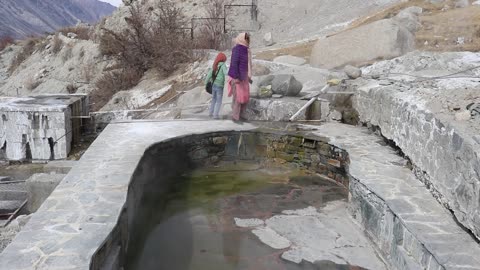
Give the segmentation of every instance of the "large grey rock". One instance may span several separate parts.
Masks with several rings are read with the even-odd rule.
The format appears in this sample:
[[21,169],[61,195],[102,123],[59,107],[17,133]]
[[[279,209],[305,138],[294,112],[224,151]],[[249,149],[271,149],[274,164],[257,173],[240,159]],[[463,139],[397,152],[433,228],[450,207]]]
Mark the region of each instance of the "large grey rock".
[[267,75],[271,73],[270,69],[266,66],[261,64],[255,63],[254,63],[252,68],[252,72],[253,76],[263,76]]
[[32,213],[37,211],[43,203],[50,195],[57,186],[63,179],[66,176],[63,174],[35,174],[26,181],[28,193],[28,201],[27,206],[28,210]]
[[307,61],[303,58],[298,57],[289,55],[283,55],[285,56],[280,56],[275,58],[273,61],[273,62],[277,63],[281,63],[285,64],[294,65],[300,66],[305,64],[306,62]]
[[391,59],[402,55],[415,49],[415,35],[405,27],[400,25],[396,20],[389,19],[374,22],[370,24],[346,31],[330,37],[318,40],[313,49],[310,60],[311,66],[330,69],[339,68],[349,64],[357,66],[371,62],[380,59]]
[[362,76],[362,72],[361,69],[358,68],[350,65],[347,65],[344,69],[344,70],[348,77],[352,79],[356,79]]
[[272,82],[272,89],[274,94],[279,94],[285,96],[297,96],[301,91],[303,87],[302,83],[301,83],[292,75],[276,75]]

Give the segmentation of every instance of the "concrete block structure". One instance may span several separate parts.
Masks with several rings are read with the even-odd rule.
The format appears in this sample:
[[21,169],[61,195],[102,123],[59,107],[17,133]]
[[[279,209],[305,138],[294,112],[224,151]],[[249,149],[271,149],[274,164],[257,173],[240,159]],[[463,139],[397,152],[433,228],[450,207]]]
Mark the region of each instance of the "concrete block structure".
[[27,160],[55,160],[67,158],[73,144],[79,139],[81,130],[82,123],[80,118],[71,118],[74,116],[84,116],[88,115],[88,96],[84,95],[43,95],[23,98],[0,98],[0,160],[18,161]]

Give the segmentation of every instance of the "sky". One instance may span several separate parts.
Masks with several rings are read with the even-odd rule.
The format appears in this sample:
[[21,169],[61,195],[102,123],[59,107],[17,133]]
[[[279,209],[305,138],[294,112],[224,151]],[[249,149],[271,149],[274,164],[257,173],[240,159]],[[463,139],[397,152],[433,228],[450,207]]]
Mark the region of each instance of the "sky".
[[122,4],[122,0],[99,0],[105,2],[106,2],[118,7],[120,4],[121,2]]

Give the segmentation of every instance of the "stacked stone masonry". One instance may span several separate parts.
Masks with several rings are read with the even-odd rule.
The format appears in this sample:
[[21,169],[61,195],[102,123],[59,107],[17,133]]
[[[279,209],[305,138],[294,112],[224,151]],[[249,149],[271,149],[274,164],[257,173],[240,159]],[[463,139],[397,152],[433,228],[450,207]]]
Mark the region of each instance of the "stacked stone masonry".
[[454,123],[444,122],[434,114],[422,107],[422,101],[405,92],[398,91],[398,86],[380,86],[374,82],[365,86],[358,88],[354,106],[359,113],[362,122],[377,126],[381,129],[382,135],[396,143],[417,168],[418,174],[439,201],[452,211],[459,222],[480,239],[480,160],[479,155],[480,145],[460,129],[456,128]]

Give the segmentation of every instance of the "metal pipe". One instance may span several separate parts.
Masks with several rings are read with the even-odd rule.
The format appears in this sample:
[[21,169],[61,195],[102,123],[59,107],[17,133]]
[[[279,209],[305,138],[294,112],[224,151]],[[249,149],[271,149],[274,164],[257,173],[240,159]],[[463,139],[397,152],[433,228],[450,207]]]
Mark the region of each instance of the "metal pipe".
[[289,119],[290,122],[295,120],[298,116],[312,104],[317,100],[318,96],[324,92],[329,86],[328,84],[324,86],[317,95],[316,95],[306,104],[296,113]]

